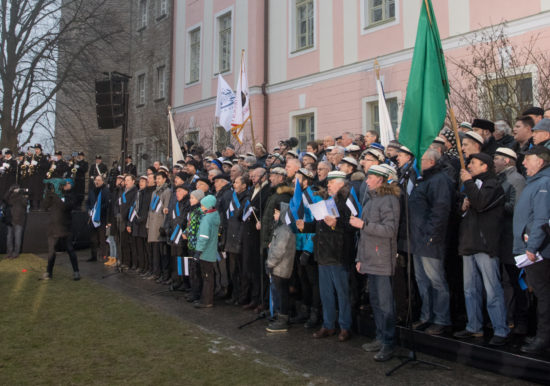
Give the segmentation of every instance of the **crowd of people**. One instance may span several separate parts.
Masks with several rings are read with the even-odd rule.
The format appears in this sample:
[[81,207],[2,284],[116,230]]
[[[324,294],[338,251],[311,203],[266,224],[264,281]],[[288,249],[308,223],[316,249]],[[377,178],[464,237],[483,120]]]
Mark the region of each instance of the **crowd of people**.
[[[372,311],[377,337],[362,347],[381,362],[393,357],[396,325],[412,323],[413,328],[435,335],[452,332],[455,338],[466,339],[491,334],[489,345],[504,346],[512,333],[526,336],[522,352],[539,354],[550,345],[550,112],[534,106],[519,116],[511,129],[507,122],[478,119],[460,124],[460,148],[453,131],[444,127],[420,160],[412,151],[395,140],[382,147],[375,130],[356,136],[347,132],[336,138],[331,136],[308,142],[305,149],[297,150],[291,138],[270,151],[261,143],[254,144],[254,152],[238,155],[230,144],[219,154],[208,154],[199,146],[189,144],[185,158],[169,168],[157,161],[139,177],[129,157],[124,166],[108,172],[99,155],[89,171],[90,184],[85,205],[88,213],[91,244],[89,262],[100,261],[108,266],[187,293],[186,298],[198,308],[212,308],[216,301],[255,312],[272,311],[267,332],[285,332],[294,324],[315,330],[313,338],[320,339],[336,335],[339,342],[350,340],[353,323],[361,312]],[[21,196],[21,184],[12,184],[4,196],[8,227],[8,257],[19,254],[15,240],[21,231],[18,218],[23,216],[29,198],[31,209],[38,205],[51,211],[48,267],[43,279],[52,279],[56,245],[61,239],[69,254],[76,281],[80,278],[76,256],[70,240],[72,210],[79,207],[84,192],[73,175],[57,185],[46,183],[45,194]],[[529,329],[528,317],[536,296],[537,329]],[[4,172],[18,168],[7,150],[2,161]],[[406,272],[410,261],[415,286],[408,290]],[[412,314],[408,313],[409,302],[415,306]],[[461,170],[461,157],[468,166]],[[53,176],[60,167],[50,167]],[[489,320],[484,320],[484,306]]]

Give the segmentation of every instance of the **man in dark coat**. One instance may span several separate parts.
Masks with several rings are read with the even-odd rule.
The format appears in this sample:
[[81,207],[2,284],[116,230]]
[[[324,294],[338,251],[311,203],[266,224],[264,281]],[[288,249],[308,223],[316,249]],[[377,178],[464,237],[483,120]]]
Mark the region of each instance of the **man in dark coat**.
[[[102,175],[95,176],[94,187],[89,190],[88,194],[88,198],[86,206],[88,212],[90,216],[89,222],[91,247],[91,255],[88,261],[97,261],[98,248],[100,257],[103,258],[109,256],[107,243],[106,240],[106,230],[109,208],[111,204],[111,197],[110,192],[105,184]],[[114,263],[114,257],[112,257],[108,263]]]
[[494,158],[495,169],[498,179],[502,186],[505,194],[504,215],[499,254],[498,255],[503,265],[503,279],[502,283],[507,307],[507,317],[508,325],[514,325],[513,334],[527,334],[527,322],[529,303],[527,291],[522,290],[519,284],[519,279],[521,270],[517,268],[513,253],[513,216],[515,206],[525,186],[525,178],[517,172],[516,165],[517,156],[515,152],[509,148],[501,147],[496,150]]
[[500,270],[498,257],[505,201],[504,192],[494,172],[493,158],[483,152],[471,155],[467,170],[461,169],[461,179],[464,185],[464,192],[466,196],[461,207],[463,215],[459,231],[459,254],[463,256],[464,291],[468,321],[465,329],[454,334],[456,338],[462,339],[483,336],[483,315],[482,311],[484,287],[485,287],[487,310],[495,333],[488,344],[500,347],[506,343],[509,332],[509,328],[506,322],[506,308],[503,290],[500,279]]
[[99,175],[101,175],[106,184],[107,180],[107,174],[108,170],[107,165],[105,165],[102,161],[102,156],[100,155],[96,155],[95,158],[95,163],[92,165],[90,165],[89,174],[89,189],[93,187],[95,182],[95,177]]
[[136,176],[137,176],[137,170],[136,166],[132,163],[132,156],[130,155],[128,155],[125,160],[124,171],[123,169],[124,174],[130,174]]
[[306,223],[302,220],[296,220],[296,226],[301,232],[310,233],[315,233],[314,244],[315,258],[318,262],[320,295],[323,309],[323,324],[321,329],[313,334],[314,338],[325,338],[335,334],[336,312],[336,295],[338,306],[338,320],[341,331],[338,336],[339,341],[347,341],[351,336],[351,326],[352,322],[349,283],[349,273],[348,268],[355,259],[353,254],[355,229],[350,225],[350,210],[346,204],[350,189],[345,179],[347,175],[340,171],[333,171],[328,174],[328,193],[333,199],[336,205],[339,217],[327,216],[321,220]]
[[73,164],[72,167],[73,170],[76,169],[76,173],[73,173],[75,182],[75,187],[74,189],[76,194],[79,201],[79,205],[81,204],[84,198],[85,192],[85,188],[86,174],[88,171],[88,162],[84,158],[84,152],[79,152],[76,159]]
[[475,119],[472,123],[472,130],[483,138],[484,143],[483,143],[481,151],[493,157],[498,145],[493,135],[495,130],[495,126],[493,122],[488,120],[482,119]]
[[[218,249],[223,257],[227,257],[225,251],[225,241],[227,230],[227,214],[232,197],[232,192],[229,175],[222,173],[213,177],[213,184],[215,192],[216,202],[216,210],[220,217],[220,225],[218,241]],[[215,267],[216,282],[216,293],[223,297],[229,295],[229,290],[230,283],[228,269],[228,262],[227,258],[222,258]]]
[[14,157],[11,150],[7,150],[4,155],[4,158],[0,162],[0,198],[4,197],[4,196],[11,186],[15,184],[17,179],[17,162]]
[[34,146],[35,154],[31,158],[29,168],[29,174],[30,178],[29,182],[31,205],[31,210],[39,210],[41,206],[41,202],[44,191],[44,183],[43,181],[49,168],[49,163],[46,157],[42,152],[42,147],[39,143]]
[[135,201],[138,189],[136,186],[135,175],[129,174],[124,177],[124,190],[120,198],[120,224],[121,230],[120,234],[121,240],[121,256],[122,264],[127,266],[134,271],[138,271],[138,261],[135,238],[131,236],[130,220],[129,219],[130,211]]
[[73,247],[71,234],[72,218],[72,211],[76,206],[76,197],[72,190],[73,180],[67,179],[60,197],[54,192],[52,184],[48,184],[46,193],[42,204],[44,210],[50,211],[50,222],[48,228],[48,256],[47,271],[42,277],[43,280],[48,280],[52,278],[54,264],[56,257],[56,246],[58,242],[63,243],[69,256],[73,271],[73,280],[80,280],[80,275],[78,265],[77,257]]
[[131,221],[132,231],[132,236],[136,236],[136,242],[138,254],[138,266],[142,272],[142,276],[149,277],[153,275],[152,251],[148,242],[148,232],[146,226],[149,208],[151,201],[152,194],[155,189],[154,175],[153,174],[146,176],[141,176],[139,180],[139,190],[136,196],[136,199],[134,211],[136,214]]
[[65,160],[63,160],[62,151],[56,151],[52,160],[51,160],[49,169],[47,173],[47,179],[54,178],[61,178],[70,177],[70,170],[69,166]]
[[449,288],[445,276],[445,260],[447,228],[450,214],[454,200],[454,192],[453,183],[443,170],[439,162],[441,157],[439,152],[433,149],[428,149],[422,157],[422,175],[419,179],[409,198],[410,238],[411,251],[413,255],[414,271],[419,293],[422,300],[422,306],[419,324],[426,326],[425,332],[432,335],[440,335],[446,327],[451,325]]
[[14,184],[9,189],[3,197],[3,199],[6,205],[5,210],[5,216],[4,220],[7,227],[7,237],[6,244],[7,248],[6,253],[7,253],[6,258],[11,259],[17,258],[21,250],[21,245],[25,221],[28,195],[19,186]]

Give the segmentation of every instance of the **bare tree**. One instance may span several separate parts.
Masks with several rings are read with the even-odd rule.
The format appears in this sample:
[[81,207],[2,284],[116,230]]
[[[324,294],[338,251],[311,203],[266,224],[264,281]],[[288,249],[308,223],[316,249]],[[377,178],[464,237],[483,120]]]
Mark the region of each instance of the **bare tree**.
[[456,72],[450,73],[451,103],[456,110],[458,120],[470,120],[475,117],[481,117],[495,121],[501,119],[513,124],[516,116],[532,105],[547,106],[550,101],[550,91],[548,87],[550,78],[550,55],[537,49],[538,36],[533,37],[525,44],[514,44],[505,32],[505,24],[500,24],[472,36],[468,42],[467,54],[458,59],[448,58],[449,62],[456,66]]
[[109,0],[0,0],[0,14],[1,20],[0,43],[2,51],[0,57],[0,107],[0,147],[14,148],[28,144],[37,130],[41,128],[51,133],[53,126],[51,120],[55,109],[56,95],[66,83],[85,77],[84,71],[92,71],[95,58],[91,54],[98,45],[104,46],[122,32],[121,24],[116,22],[118,16],[108,4]]

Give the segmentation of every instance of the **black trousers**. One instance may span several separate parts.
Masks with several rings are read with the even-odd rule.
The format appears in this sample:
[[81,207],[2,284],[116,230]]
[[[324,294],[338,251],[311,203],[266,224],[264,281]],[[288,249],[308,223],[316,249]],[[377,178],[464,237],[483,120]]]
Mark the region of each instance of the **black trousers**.
[[289,279],[282,278],[274,275],[272,275],[271,278],[273,285],[275,289],[274,310],[278,311],[282,315],[288,315],[289,309]]
[[215,262],[211,262],[200,260],[200,266],[202,281],[202,286],[201,303],[207,305],[213,304],[214,298],[214,278],[214,266]]
[[246,303],[248,298],[246,293],[243,295],[241,284],[242,260],[242,255],[240,254],[228,253],[229,267],[229,276],[232,289],[232,300],[241,302],[241,304]]
[[134,237],[124,229],[121,233],[120,237],[121,251],[121,262],[122,264],[132,268],[136,268],[138,259],[137,254],[137,247],[135,237]]
[[97,259],[98,257],[98,251],[99,253],[99,258],[103,258],[105,256],[109,256],[109,250],[106,239],[106,229],[105,225],[101,224],[100,226],[96,228],[90,223],[90,231],[91,253],[91,257]]
[[151,242],[152,260],[152,271],[154,275],[159,277],[162,275],[164,279],[168,279],[169,256],[167,256],[166,245],[164,242]]
[[311,256],[308,264],[304,265],[300,264],[299,259],[296,260],[295,268],[297,272],[300,284],[301,300],[302,304],[316,309],[320,309],[321,304],[319,288],[318,265],[314,262],[312,262],[314,256]]
[[550,259],[543,259],[543,260],[535,264],[530,265],[525,268],[528,283],[533,289],[534,293],[537,298],[537,330],[536,337],[550,344]]
[[259,232],[255,232],[250,234],[249,238],[245,240],[243,247],[243,259],[241,281],[241,290],[243,295],[243,299],[246,299],[249,295],[251,303],[259,304],[261,303],[260,294],[262,259],[260,245]]
[[148,256],[148,247],[147,238],[142,237],[132,236],[135,239],[134,242],[136,249],[137,267],[142,271],[146,270],[146,264]]
[[48,256],[47,271],[51,277],[56,258],[56,246],[58,242],[64,245],[69,256],[72,267],[74,272],[79,272],[77,257],[72,244],[72,236],[70,235],[65,237],[56,237],[52,236],[48,237]]
[[528,321],[529,299],[528,290],[522,290],[519,284],[518,278],[521,270],[514,264],[503,264],[502,286],[503,286],[505,300],[507,308],[507,319],[508,323],[513,322],[515,326],[522,325],[527,327]]
[[201,297],[202,287],[201,266],[199,261],[195,259],[189,259],[189,279],[191,290],[191,294],[194,300],[200,300]]

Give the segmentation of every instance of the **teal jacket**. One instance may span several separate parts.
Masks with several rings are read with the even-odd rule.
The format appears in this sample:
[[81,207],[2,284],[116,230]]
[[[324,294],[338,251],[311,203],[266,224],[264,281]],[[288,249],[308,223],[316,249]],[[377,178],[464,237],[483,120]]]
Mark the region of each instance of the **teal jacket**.
[[212,210],[205,213],[200,222],[196,246],[196,250],[202,252],[200,259],[209,262],[217,262],[217,257],[218,233],[220,222],[220,216],[216,210]]

